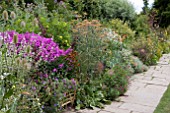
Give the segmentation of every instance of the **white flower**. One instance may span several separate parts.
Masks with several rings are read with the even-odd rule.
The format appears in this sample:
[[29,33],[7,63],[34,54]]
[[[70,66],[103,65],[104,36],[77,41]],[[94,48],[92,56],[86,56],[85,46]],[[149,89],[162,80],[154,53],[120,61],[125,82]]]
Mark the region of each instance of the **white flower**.
[[1,81],[2,80],[5,78],[2,74],[0,77]]
[[6,76],[10,75],[10,73],[3,73],[4,76]]

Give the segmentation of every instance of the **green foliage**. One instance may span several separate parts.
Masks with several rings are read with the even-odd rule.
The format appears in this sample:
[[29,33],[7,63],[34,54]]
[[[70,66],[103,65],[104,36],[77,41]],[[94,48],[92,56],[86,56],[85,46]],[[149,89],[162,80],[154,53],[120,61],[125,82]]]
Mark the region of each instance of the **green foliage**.
[[133,20],[135,15],[135,11],[133,5],[126,0],[103,0],[105,1],[101,1],[102,7],[102,16],[107,19],[119,18],[120,19],[125,21],[132,20]]
[[[102,38],[102,34],[103,34],[102,30],[100,26],[100,23],[96,20],[92,20],[92,22],[85,20],[85,21],[78,23],[73,30],[74,34],[73,36],[74,36],[75,49],[78,53],[78,62],[80,63],[79,70],[81,75],[82,73],[81,78],[83,78],[85,80],[92,77],[95,73],[95,71],[97,67],[97,63],[102,62],[105,57],[104,48],[104,44]],[[77,37],[79,38],[76,38]]]
[[166,91],[160,101],[160,102],[156,108],[154,112],[155,113],[166,113],[170,112],[170,107],[169,109],[170,103],[170,85],[169,85]]
[[122,66],[116,65],[115,67],[109,70],[108,69],[107,75],[106,73],[103,77],[103,89],[102,89],[104,92],[104,96],[105,94],[106,99],[113,100],[120,95],[123,95],[126,90],[127,90],[128,80],[128,72],[129,74],[128,70],[124,69]]
[[149,9],[148,4],[149,6],[148,0],[143,0],[144,7],[141,9],[143,9],[143,13],[146,14],[148,13]]
[[154,3],[153,8],[157,10],[158,11],[158,15],[157,16],[159,21],[158,22],[160,26],[164,28],[164,27],[168,27],[170,24],[170,20],[169,22],[170,18],[170,1],[168,0],[155,0]]
[[134,68],[134,73],[140,73],[144,72],[148,70],[148,67],[146,65],[145,66],[141,60],[138,59],[140,58],[133,56],[131,56],[131,63],[133,70]]
[[76,95],[76,109],[79,110],[81,108],[86,108],[86,107],[94,109],[93,108],[93,107],[97,107],[101,108],[105,107],[103,105],[104,102],[110,102],[106,100],[105,99],[102,89],[101,78],[97,78],[93,79],[92,81],[92,79],[85,83],[79,85],[81,86],[79,87]]
[[[133,54],[138,57],[144,62],[144,64],[148,65],[152,65],[156,64],[159,59],[162,55],[162,51],[160,49],[158,45],[159,44],[158,42],[158,38],[156,37],[152,38],[154,37],[149,37],[147,38],[143,38],[139,39],[134,43],[133,44],[132,51],[133,49]],[[155,35],[150,35],[153,36]]]
[[150,32],[150,28],[148,24],[148,17],[145,15],[137,15],[137,17],[135,21],[133,22],[132,27],[136,32],[137,36],[137,37],[144,36],[148,36],[146,35],[150,34],[151,30]]
[[[51,36],[54,40],[54,41],[58,43],[60,47],[65,49],[69,47],[70,47],[71,30],[71,26],[69,22],[66,22],[62,15],[61,15],[56,12],[51,13],[47,11],[46,6],[45,8],[44,4],[40,4],[36,5],[30,5],[27,7],[23,6],[23,11],[21,7],[15,6],[14,6],[16,17],[15,19],[11,20],[10,20],[12,24],[13,25],[9,24],[5,27],[6,30],[11,29],[9,30],[14,30],[20,33],[31,32],[32,32],[43,35],[43,36],[51,38]],[[21,28],[22,26],[22,30]]]
[[53,14],[55,15],[51,15],[51,17],[47,18],[49,17],[46,17],[40,16],[40,21],[45,28],[46,29],[46,33],[45,36],[48,37],[53,37],[54,41],[60,44],[62,48],[68,48],[70,45],[70,39],[71,35],[70,32],[71,28],[69,23],[62,21],[64,20],[59,19],[57,20],[58,17],[57,14]]
[[[0,60],[0,79],[1,77],[0,84],[0,104],[1,102],[0,110],[1,112],[10,113],[22,112],[23,106],[28,107],[29,105],[29,111],[36,112],[38,109],[39,113],[41,111],[41,107],[38,103],[40,102],[38,101],[34,101],[34,99],[36,98],[36,94],[33,98],[32,96],[32,102],[28,100],[31,100],[31,98],[21,99],[24,97],[26,97],[21,93],[24,91],[30,91],[28,88],[20,87],[23,86],[21,85],[26,83],[25,79],[28,78],[28,73],[30,69],[30,65],[28,61],[25,59],[21,59],[20,57],[22,56],[18,56],[15,52],[11,52],[11,51],[7,49],[7,45],[2,43],[0,50],[1,55]],[[19,108],[20,106],[21,108],[21,109]],[[15,48],[14,49],[15,51]]]
[[70,94],[70,98],[73,97],[74,97],[74,93],[76,90],[76,82],[72,80],[70,80],[66,78],[62,79],[63,80],[52,77],[51,77],[43,79],[41,78],[38,79],[39,83],[38,84],[34,84],[34,86],[32,86],[36,89],[33,90],[34,94],[38,94],[38,96],[43,107],[43,111],[53,113],[61,113],[63,109],[62,103],[63,104],[67,102],[68,102],[69,97],[68,97]]
[[113,19],[115,20],[112,20],[107,23],[107,27],[109,27],[114,31],[120,35],[122,35],[120,36],[124,39],[123,40],[125,39],[125,41],[129,41],[133,39],[134,39],[135,35],[135,32],[127,25],[129,24],[125,22],[125,23],[122,21],[118,19]]
[[[78,11],[78,14],[82,15],[84,19],[85,18],[92,18],[105,19],[109,20],[108,19],[118,18],[124,20],[133,20],[135,12],[133,6],[128,1],[124,0],[69,0],[69,2],[71,6],[73,9],[74,10]],[[86,15],[83,14],[86,13]]]
[[102,16],[101,7],[102,9],[100,0],[68,0],[68,2],[72,8],[73,10],[78,11],[78,14],[83,16],[83,18],[100,18]]

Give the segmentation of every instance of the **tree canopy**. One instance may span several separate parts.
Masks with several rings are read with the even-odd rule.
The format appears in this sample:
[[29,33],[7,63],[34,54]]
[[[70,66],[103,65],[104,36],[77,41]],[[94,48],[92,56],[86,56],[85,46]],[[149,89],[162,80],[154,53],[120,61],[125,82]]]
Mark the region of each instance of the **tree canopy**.
[[170,20],[169,22],[170,18],[170,0],[155,0],[154,3],[153,8],[155,8],[158,12],[158,16],[157,14],[158,18],[158,20],[161,22],[159,22],[161,27],[168,27],[170,24]]

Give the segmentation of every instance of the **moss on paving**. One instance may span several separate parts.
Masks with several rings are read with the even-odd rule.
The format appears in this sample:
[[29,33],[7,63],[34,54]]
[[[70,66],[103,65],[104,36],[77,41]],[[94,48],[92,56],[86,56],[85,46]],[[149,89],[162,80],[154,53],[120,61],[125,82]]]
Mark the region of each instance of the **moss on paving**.
[[167,90],[164,94],[164,95],[161,100],[159,104],[154,112],[155,113],[170,113],[170,84]]

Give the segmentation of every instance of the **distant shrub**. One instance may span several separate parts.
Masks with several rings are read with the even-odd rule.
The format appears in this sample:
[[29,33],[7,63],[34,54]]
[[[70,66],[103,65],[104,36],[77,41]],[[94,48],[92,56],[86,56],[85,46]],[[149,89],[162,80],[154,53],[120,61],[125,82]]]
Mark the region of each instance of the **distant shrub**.
[[129,41],[135,39],[135,31],[134,31],[129,27],[128,23],[122,21],[118,19],[114,19],[105,24],[110,28],[112,29],[112,30],[120,35],[121,35],[122,39],[122,41]]

